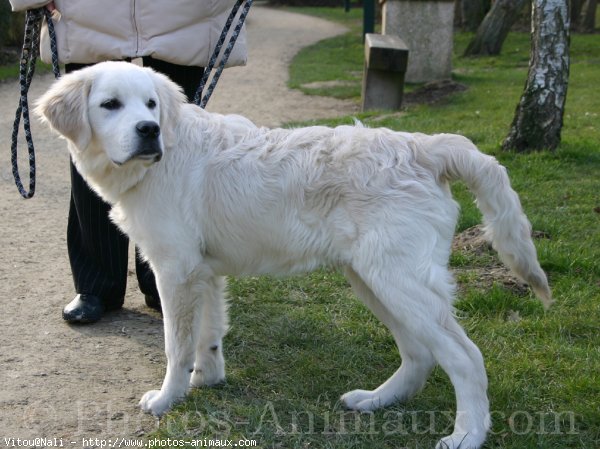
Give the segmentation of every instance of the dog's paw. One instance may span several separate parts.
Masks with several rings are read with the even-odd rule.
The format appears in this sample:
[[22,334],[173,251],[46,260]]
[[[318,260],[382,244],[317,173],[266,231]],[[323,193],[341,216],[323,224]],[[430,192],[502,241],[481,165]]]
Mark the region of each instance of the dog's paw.
[[225,373],[224,366],[220,369],[207,369],[206,367],[202,369],[194,369],[190,381],[190,386],[196,388],[206,386],[211,386],[219,384],[225,382]]
[[193,387],[212,386],[221,383],[225,381],[225,362],[220,345],[210,349],[209,352],[202,354],[199,360],[197,360],[190,381],[190,386]]
[[153,415],[159,417],[161,416],[171,408],[173,401],[167,398],[166,399],[162,393],[161,395],[161,390],[150,390],[144,394],[139,403],[140,408],[145,412]]
[[482,433],[478,436],[474,434],[464,433],[455,433],[443,438],[436,444],[435,449],[479,449],[483,445],[485,438],[485,433]]
[[340,399],[347,409],[359,411],[373,411],[387,405],[383,398],[381,397],[373,391],[361,390],[353,390],[343,395]]

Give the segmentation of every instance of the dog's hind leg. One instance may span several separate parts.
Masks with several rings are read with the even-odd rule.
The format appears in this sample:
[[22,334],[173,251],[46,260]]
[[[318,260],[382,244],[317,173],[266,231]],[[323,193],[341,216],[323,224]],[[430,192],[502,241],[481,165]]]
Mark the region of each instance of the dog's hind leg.
[[[368,268],[356,271],[378,301],[373,309],[395,334],[403,357],[403,366],[384,384],[371,392],[356,390],[343,396],[342,400],[350,407],[362,410],[369,410],[393,401],[394,396],[414,392],[422,383],[417,380],[417,374],[427,374],[434,359],[449,376],[456,393],[457,409],[455,425],[453,434],[442,439],[436,448],[472,449],[479,448],[483,443],[490,424],[487,394],[487,378],[481,353],[452,316],[450,297],[452,293],[450,278],[445,267],[436,266],[431,273],[417,273],[413,270],[396,270],[388,267],[398,267],[397,263],[379,264],[375,270],[372,263]],[[403,371],[406,360],[411,360],[412,369]],[[421,364],[414,364],[415,355]],[[400,385],[400,379],[407,383]]]
[[394,402],[407,400],[421,389],[435,364],[435,361],[430,351],[418,341],[410,341],[405,334],[399,324],[372,291],[352,268],[346,267],[345,274],[355,293],[362,301],[375,315],[381,321],[388,327],[395,340],[402,358],[402,365],[389,379],[376,389],[372,391],[362,390],[354,390],[343,395],[341,399],[347,408],[363,411],[369,411],[386,406]]
[[200,298],[201,304],[200,332],[196,350],[194,369],[191,379],[191,387],[209,386],[225,381],[225,363],[222,350],[223,343],[222,341],[228,327],[227,306],[224,293],[225,287],[225,281],[223,277],[216,277],[207,283],[212,287],[206,289],[202,298]]

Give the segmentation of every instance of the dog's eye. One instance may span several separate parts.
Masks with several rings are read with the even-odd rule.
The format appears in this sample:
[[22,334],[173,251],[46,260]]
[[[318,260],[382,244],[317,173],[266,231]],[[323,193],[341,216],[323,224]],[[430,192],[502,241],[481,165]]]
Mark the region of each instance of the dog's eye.
[[102,102],[100,106],[105,109],[110,110],[115,110],[121,108],[122,104],[118,99],[113,98]]
[[147,107],[150,109],[154,109],[156,106],[157,105],[155,100],[154,99],[150,99],[147,103]]

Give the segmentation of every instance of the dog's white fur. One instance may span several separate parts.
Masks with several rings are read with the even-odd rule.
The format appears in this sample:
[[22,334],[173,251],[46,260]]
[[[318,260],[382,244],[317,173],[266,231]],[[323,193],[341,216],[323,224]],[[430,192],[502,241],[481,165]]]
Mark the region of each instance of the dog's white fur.
[[[37,113],[68,140],[70,152],[79,171],[100,196],[113,205],[111,218],[142,250],[156,274],[164,315],[167,368],[162,388],[145,393],[140,403],[144,410],[161,416],[193,386],[209,385],[225,380],[222,340],[227,328],[224,275],[288,274],[309,271],[323,264],[341,266],[357,295],[391,331],[401,352],[402,365],[389,379],[373,391],[355,390],[342,395],[342,402],[351,409],[369,411],[411,397],[423,386],[433,366],[440,363],[456,390],[457,414],[454,432],[441,440],[437,447],[479,448],[490,425],[486,375],[481,353],[453,317],[454,281],[447,267],[458,211],[447,182],[461,178],[475,194],[486,225],[486,232],[503,261],[532,288],[548,307],[552,296],[530,236],[530,227],[505,171],[494,158],[480,153],[466,137],[444,134],[431,136],[355,126],[313,127],[290,130],[258,128],[242,116],[213,114],[186,103],[179,88],[164,76],[129,63],[103,63],[62,77],[39,101]],[[137,156],[143,142],[135,128],[140,121],[160,123],[161,135],[156,141],[164,155],[159,163]],[[106,107],[114,99],[119,107]]]

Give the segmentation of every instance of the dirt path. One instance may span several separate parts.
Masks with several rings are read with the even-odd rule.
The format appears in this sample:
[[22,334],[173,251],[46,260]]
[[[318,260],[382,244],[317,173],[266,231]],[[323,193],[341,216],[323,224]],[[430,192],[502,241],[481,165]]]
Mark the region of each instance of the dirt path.
[[[67,259],[65,233],[69,193],[68,160],[65,144],[36,123],[34,130],[38,163],[38,184],[35,198],[27,201],[20,198],[13,183],[9,160],[10,134],[18,90],[16,83],[0,83],[0,214],[0,447],[4,446],[4,438],[64,438],[65,447],[82,447],[82,438],[139,437],[155,428],[156,420],[138,411],[136,404],[144,391],[160,386],[165,367],[161,317],[146,308],[133,277],[129,284],[124,310],[107,315],[101,322],[90,326],[69,326],[61,319],[61,309],[74,294]],[[248,67],[226,70],[209,106],[210,111],[242,113],[261,125],[275,126],[285,122],[349,114],[356,110],[353,104],[325,98],[308,97],[286,88],[287,65],[300,48],[345,31],[341,26],[317,19],[255,6],[248,19],[250,55]],[[52,81],[51,76],[35,79],[30,99],[37,98]]]

